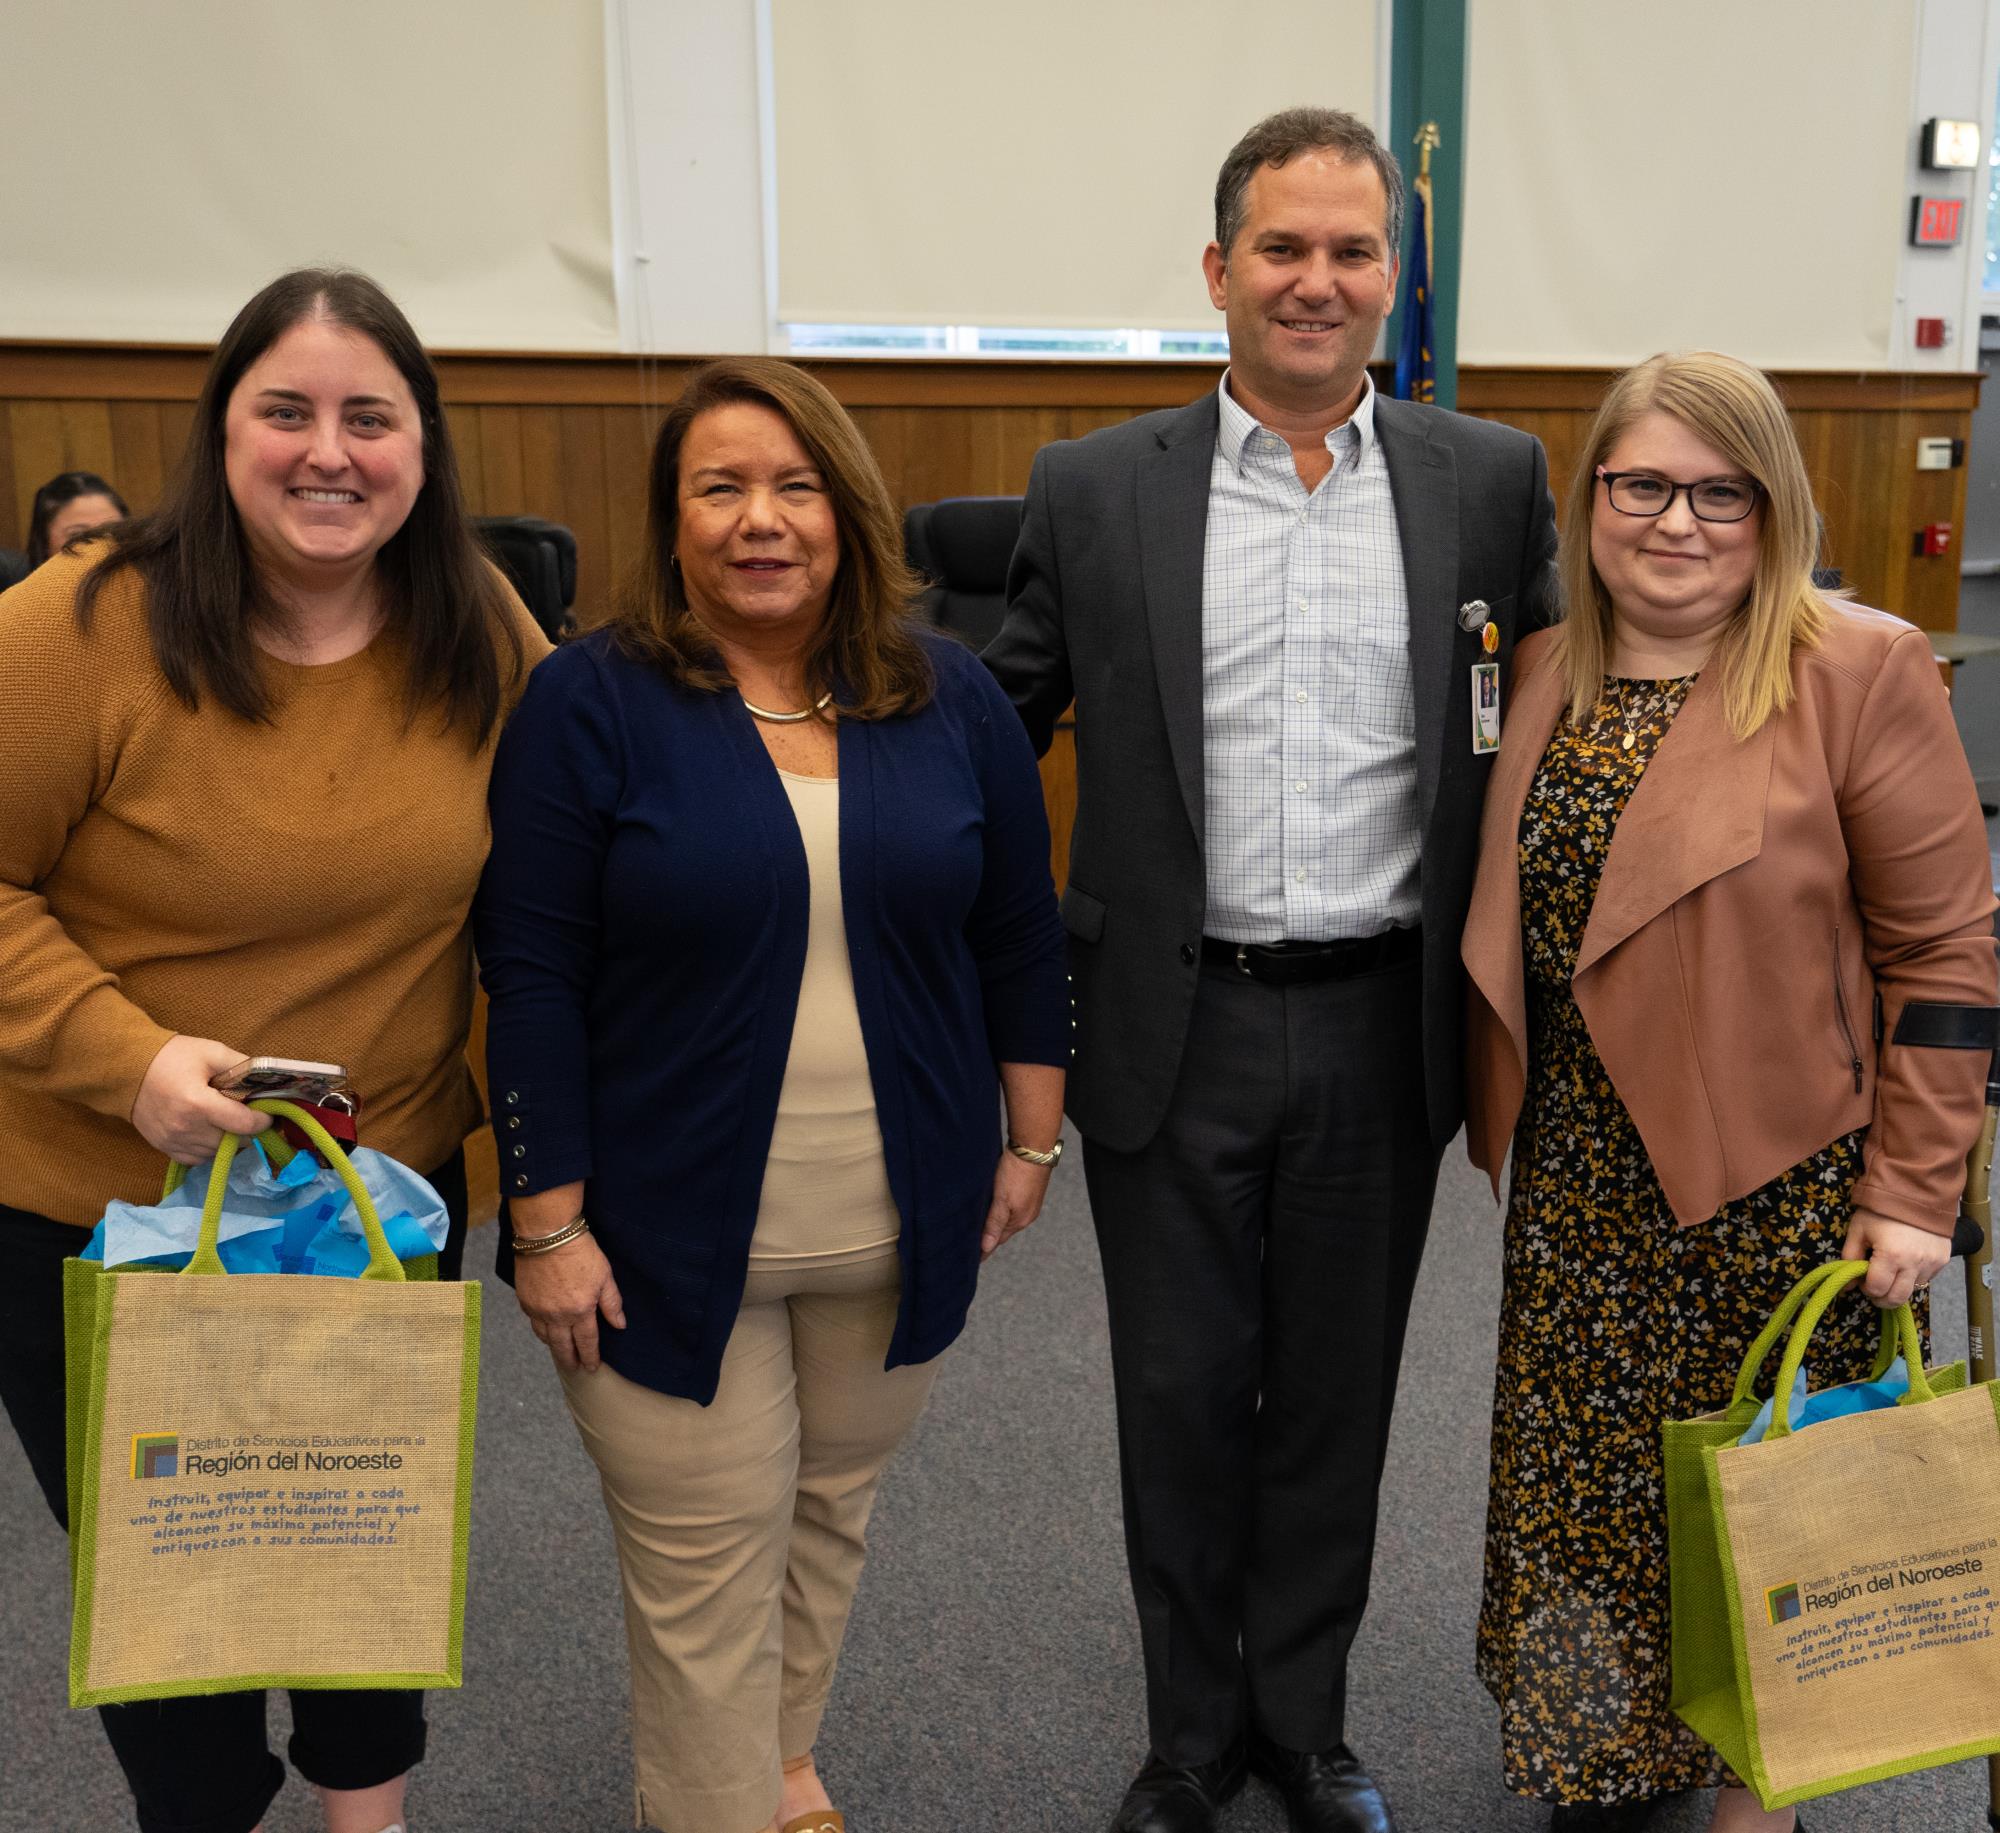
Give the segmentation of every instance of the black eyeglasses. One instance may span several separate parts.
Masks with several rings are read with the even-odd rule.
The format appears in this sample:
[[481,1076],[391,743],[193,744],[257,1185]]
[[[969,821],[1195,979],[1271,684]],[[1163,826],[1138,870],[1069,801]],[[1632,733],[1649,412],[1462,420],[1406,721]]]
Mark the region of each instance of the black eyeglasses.
[[1611,506],[1622,515],[1654,519],[1667,511],[1676,495],[1685,493],[1693,516],[1710,523],[1734,523],[1749,517],[1762,495],[1761,486],[1752,481],[1732,478],[1713,478],[1683,484],[1643,471],[1612,472],[1599,465],[1593,475],[1605,484]]

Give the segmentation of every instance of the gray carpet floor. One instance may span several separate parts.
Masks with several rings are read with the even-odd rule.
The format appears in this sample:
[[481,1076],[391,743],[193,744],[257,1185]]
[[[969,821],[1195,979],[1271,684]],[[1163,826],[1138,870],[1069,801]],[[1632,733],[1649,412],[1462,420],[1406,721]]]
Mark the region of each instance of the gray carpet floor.
[[[872,1531],[872,1552],[820,1749],[822,1770],[854,1833],[1098,1833],[1144,1753],[1139,1646],[1125,1586],[1102,1293],[1079,1169],[1071,1163],[1043,1220],[992,1262],[968,1333],[948,1358],[927,1417],[886,1478]],[[545,1360],[501,1284],[488,1284],[464,1690],[431,1696],[431,1751],[411,1790],[412,1833],[608,1833],[631,1824],[623,1637],[612,1548],[594,1484]],[[1404,1833],[1527,1833],[1544,1825],[1545,1809],[1505,1795],[1497,1780],[1497,1719],[1472,1670],[1500,1241],[1497,1207],[1456,1146],[1448,1156],[1410,1335],[1383,1513],[1373,1604],[1354,1658],[1349,1735],[1384,1785]],[[13,1444],[0,1436],[0,1622],[0,1833],[120,1833],[135,1823],[94,1716],[63,1705],[67,1626],[65,1549]],[[1985,1766],[1959,1765],[1812,1805],[1812,1833],[1972,1833],[1985,1826]],[[1257,1783],[1226,1812],[1226,1833],[1283,1833],[1280,1805]],[[319,1819],[296,1777],[271,1812],[268,1833],[309,1833]],[[1962,1295],[1948,1274],[1937,1305],[1940,1350],[1963,1347]],[[1706,1802],[1692,1797],[1659,1818],[1660,1833],[1692,1833],[1706,1824]],[[492,1231],[480,1232],[470,1269],[490,1274]],[[282,1748],[286,1705],[272,1704],[274,1748]]]

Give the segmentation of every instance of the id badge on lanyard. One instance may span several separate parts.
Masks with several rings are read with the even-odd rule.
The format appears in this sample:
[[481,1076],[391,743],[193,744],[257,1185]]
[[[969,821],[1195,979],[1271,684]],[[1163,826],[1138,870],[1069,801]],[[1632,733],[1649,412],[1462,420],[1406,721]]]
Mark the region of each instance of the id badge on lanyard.
[[[1501,688],[1499,663],[1491,659],[1472,665],[1471,672],[1472,751],[1477,756],[1499,750],[1501,733]],[[1489,659],[1497,650],[1499,633],[1496,623],[1487,620],[1481,632],[1482,647]]]

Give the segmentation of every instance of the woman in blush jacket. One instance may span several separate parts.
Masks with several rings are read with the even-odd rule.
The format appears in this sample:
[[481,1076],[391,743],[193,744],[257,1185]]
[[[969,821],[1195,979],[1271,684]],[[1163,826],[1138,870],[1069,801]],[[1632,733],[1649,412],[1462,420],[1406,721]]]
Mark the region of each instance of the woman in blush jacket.
[[1072,1022],[1038,773],[1016,714],[973,654],[914,625],[897,515],[866,444],[830,394],[790,364],[741,358],[699,370],[661,427],[651,478],[649,597],[620,622],[561,649],[536,675],[495,761],[490,858],[474,921],[490,1006],[489,1057],[517,1298],[553,1357],[614,1523],[626,1598],[639,1818],[672,1833],[833,1833],[842,1826],[811,1757],[862,1560],[864,1529],[881,1469],[921,1412],[940,1356],[962,1328],[983,1257],[1036,1216],[1056,1157]]
[[[1468,1140],[1473,1160],[1497,1179],[1512,1143],[1479,1672],[1500,1706],[1506,1786],[1546,1800],[1562,1833],[1625,1833],[1648,1825],[1661,1796],[1717,1785],[1713,1833],[1789,1833],[1793,1811],[1766,1812],[1669,1708],[1668,1574],[1659,1424],[1724,1406],[1746,1346],[1800,1275],[1834,1257],[1867,1259],[1866,1296],[1884,1307],[1907,1301],[1946,1263],[1964,1166],[1982,1112],[1983,1054],[1894,1043],[1910,1004],[1990,1004],[1996,991],[1989,856],[1971,777],[1924,633],[1896,619],[1826,597],[1811,584],[1816,516],[1785,409],[1759,372],[1725,355],[1656,356],[1613,383],[1592,430],[1564,513],[1565,623],[1522,644],[1483,822],[1480,867],[1462,950],[1470,978]],[[1832,1312],[1811,1344],[1813,1386],[1865,1375],[1879,1339],[1874,1312],[1857,1302]]]

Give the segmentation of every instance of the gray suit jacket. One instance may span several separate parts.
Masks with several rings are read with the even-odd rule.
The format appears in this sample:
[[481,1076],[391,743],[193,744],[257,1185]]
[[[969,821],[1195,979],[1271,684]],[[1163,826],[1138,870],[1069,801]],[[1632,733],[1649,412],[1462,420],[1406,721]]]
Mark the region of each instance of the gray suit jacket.
[[[1139,1150],[1156,1133],[1177,1077],[1195,990],[1206,897],[1202,691],[1202,579],[1209,476],[1219,421],[1213,392],[1194,403],[1043,448],[1036,458],[1009,580],[1010,614],[984,656],[1019,711],[1039,754],[1074,698],[1080,792],[1062,915],[1070,937],[1078,1035],[1067,1106],[1081,1132],[1115,1151]],[[1483,796],[1494,759],[1471,753],[1471,664],[1482,659],[1478,634],[1458,628],[1459,606],[1483,598],[1500,630],[1503,673],[1516,639],[1555,618],[1553,509],[1541,443],[1516,429],[1379,397],[1375,422],[1391,480],[1407,585],[1422,838],[1424,1045],[1429,1128],[1440,1149],[1461,1125],[1463,996],[1458,943],[1469,899]]]

